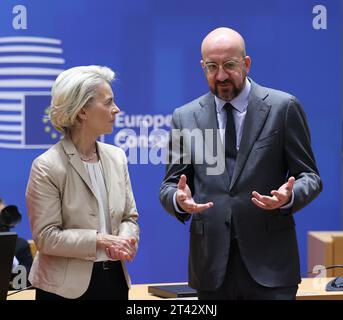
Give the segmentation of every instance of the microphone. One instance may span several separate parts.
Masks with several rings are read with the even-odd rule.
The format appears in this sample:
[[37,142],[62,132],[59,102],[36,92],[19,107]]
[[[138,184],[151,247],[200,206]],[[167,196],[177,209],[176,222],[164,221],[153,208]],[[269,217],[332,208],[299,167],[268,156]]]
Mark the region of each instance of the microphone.
[[[343,276],[339,276],[335,278],[327,283],[326,287],[326,291],[343,291]],[[326,267],[316,270],[318,272],[325,270],[327,270],[337,268],[343,268],[343,265],[332,265],[327,267]],[[311,274],[317,274],[312,271],[309,271],[306,273]]]

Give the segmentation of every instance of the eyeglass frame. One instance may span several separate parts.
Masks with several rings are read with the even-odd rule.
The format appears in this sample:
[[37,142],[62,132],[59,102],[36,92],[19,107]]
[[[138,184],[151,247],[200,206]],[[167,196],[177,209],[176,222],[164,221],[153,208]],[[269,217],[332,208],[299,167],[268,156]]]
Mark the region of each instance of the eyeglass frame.
[[[247,56],[241,57],[239,61],[235,60],[228,60],[225,62],[221,64],[219,64],[215,62],[206,62],[203,60],[201,60],[202,64],[202,67],[205,73],[210,75],[212,76],[216,75],[219,71],[220,67],[227,73],[229,73],[235,71],[238,65],[243,61],[244,61]],[[208,70],[208,66],[209,64],[217,66],[217,70],[214,72],[212,72]],[[230,62],[235,64],[233,65],[232,68],[227,69],[223,66],[228,63]]]

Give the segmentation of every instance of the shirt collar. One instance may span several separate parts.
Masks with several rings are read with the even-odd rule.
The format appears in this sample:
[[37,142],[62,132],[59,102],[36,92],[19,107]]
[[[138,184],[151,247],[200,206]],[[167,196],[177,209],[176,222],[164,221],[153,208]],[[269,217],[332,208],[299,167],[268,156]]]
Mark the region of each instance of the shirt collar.
[[[233,99],[229,101],[234,108],[241,113],[245,111],[247,107],[248,103],[249,94],[251,89],[251,84],[247,77],[246,77],[245,81],[245,85],[243,89],[238,96]],[[220,113],[222,110],[224,106],[228,101],[223,100],[215,96],[215,100],[217,112]]]

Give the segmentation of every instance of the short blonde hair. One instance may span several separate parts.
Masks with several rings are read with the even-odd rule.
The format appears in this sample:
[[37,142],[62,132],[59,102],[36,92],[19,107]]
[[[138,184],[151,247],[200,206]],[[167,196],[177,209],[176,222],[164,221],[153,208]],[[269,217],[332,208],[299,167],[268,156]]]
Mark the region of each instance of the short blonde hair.
[[115,77],[115,73],[110,68],[100,66],[93,65],[89,66],[80,66],[71,68],[60,73],[55,82],[52,88],[51,95],[52,96],[49,114],[49,117],[52,124],[56,129],[64,134],[68,135],[75,122],[78,113],[87,103],[90,99],[96,96],[96,86],[104,82],[110,83]]

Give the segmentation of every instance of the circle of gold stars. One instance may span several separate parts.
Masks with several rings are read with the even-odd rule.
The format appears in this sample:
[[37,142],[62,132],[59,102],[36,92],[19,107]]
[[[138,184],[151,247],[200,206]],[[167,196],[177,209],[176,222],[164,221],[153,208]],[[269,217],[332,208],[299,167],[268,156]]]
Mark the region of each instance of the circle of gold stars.
[[44,111],[44,115],[42,119],[42,121],[44,124],[45,125],[44,128],[45,133],[49,134],[51,139],[55,139],[54,140],[59,138],[60,139],[62,138],[61,134],[53,128],[50,121],[49,120],[48,113],[49,115],[49,107],[46,107]]

